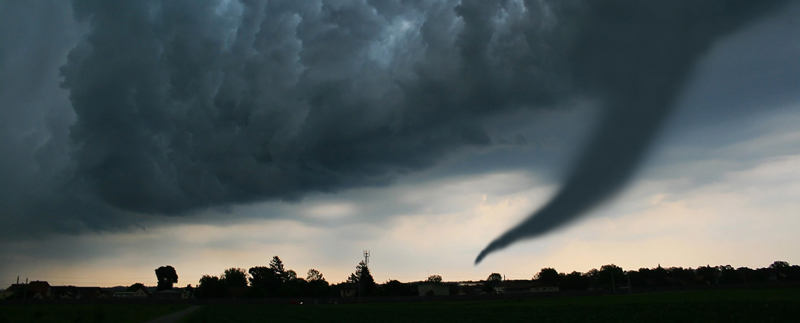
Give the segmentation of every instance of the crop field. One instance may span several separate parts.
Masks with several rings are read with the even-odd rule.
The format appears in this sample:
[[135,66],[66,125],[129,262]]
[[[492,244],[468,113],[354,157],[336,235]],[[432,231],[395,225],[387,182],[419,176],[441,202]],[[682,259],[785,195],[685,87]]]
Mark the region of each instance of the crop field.
[[139,323],[190,307],[186,305],[155,305],[145,304],[127,305],[115,304],[113,305],[0,305],[0,323],[25,323],[29,322],[76,323],[114,322],[125,323]]
[[[216,322],[405,322],[669,322],[800,322],[800,288],[779,289],[719,290],[623,295],[568,297],[503,300],[357,304],[337,305],[205,305],[180,321],[185,323]],[[72,322],[142,322],[187,308],[188,305],[117,304],[113,305],[0,305],[0,323],[13,322]]]
[[464,322],[690,322],[800,322],[800,288],[787,289],[721,290],[622,295],[481,301],[353,304],[347,305],[206,305],[183,319],[184,323],[217,322]]

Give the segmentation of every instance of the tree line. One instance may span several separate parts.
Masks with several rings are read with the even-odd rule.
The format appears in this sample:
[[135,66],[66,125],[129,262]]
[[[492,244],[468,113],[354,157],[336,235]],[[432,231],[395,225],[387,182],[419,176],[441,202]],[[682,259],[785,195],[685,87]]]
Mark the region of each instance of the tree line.
[[800,266],[792,265],[784,261],[776,261],[767,267],[754,269],[744,267],[734,268],[730,265],[716,266],[702,266],[695,268],[669,267],[665,268],[659,265],[655,268],[641,268],[637,270],[626,270],[613,264],[604,265],[597,269],[592,269],[584,273],[574,271],[570,273],[561,273],[552,268],[542,268],[532,279],[547,284],[558,286],[563,290],[607,289],[620,287],[641,288],[705,285],[758,284],[773,281],[800,281]]
[[[405,283],[395,280],[389,280],[381,284],[376,283],[367,265],[362,260],[345,281],[337,284],[330,284],[320,271],[312,268],[307,271],[305,279],[291,269],[287,269],[279,257],[274,255],[268,266],[255,266],[247,270],[234,267],[227,269],[219,276],[203,275],[196,288],[186,287],[193,290],[196,297],[205,298],[227,298],[231,297],[254,298],[366,296],[407,296],[418,295],[417,286],[422,283],[449,284],[457,291],[457,284],[445,282],[441,275],[431,275],[424,281]],[[734,268],[730,265],[718,266],[702,266],[695,268],[669,267],[641,268],[637,270],[626,270],[614,264],[609,264],[584,272],[563,273],[549,267],[542,269],[530,279],[543,285],[556,286],[561,290],[574,290],[632,288],[650,288],[701,285],[756,284],[774,281],[800,281],[800,267],[784,261],[776,261],[767,267],[754,269],[744,267]],[[178,279],[176,271],[170,266],[156,268],[158,290],[171,289]],[[503,280],[501,273],[492,273],[486,279],[476,282],[482,293],[493,293]],[[144,286],[138,283],[133,286]]]

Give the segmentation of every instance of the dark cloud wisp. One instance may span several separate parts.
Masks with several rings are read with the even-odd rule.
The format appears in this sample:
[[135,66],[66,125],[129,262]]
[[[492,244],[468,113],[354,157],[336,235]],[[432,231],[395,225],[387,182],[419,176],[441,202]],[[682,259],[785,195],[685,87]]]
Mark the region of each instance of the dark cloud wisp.
[[475,263],[479,263],[489,254],[522,239],[535,237],[574,221],[585,212],[617,193],[634,173],[673,106],[688,77],[694,62],[719,38],[744,25],[768,9],[773,9],[785,1],[707,1],[701,2],[667,1],[596,1],[584,4],[574,27],[579,29],[574,60],[579,78],[602,98],[606,111],[595,134],[579,157],[557,194],[527,219],[491,242],[476,258]]

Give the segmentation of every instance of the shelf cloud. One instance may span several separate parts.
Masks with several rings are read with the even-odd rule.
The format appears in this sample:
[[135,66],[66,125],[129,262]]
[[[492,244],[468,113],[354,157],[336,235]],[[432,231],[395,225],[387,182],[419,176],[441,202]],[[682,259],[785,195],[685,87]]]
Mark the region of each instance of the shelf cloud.
[[[697,61],[715,41],[787,1],[714,0],[710,1],[299,1],[233,0],[115,1],[74,0],[69,8],[33,8],[41,15],[28,22],[2,19],[8,23],[41,25],[37,47],[8,35],[13,28],[2,28],[3,44],[23,44],[1,48],[3,75],[16,75],[36,89],[37,81],[12,68],[10,53],[22,57],[38,48],[60,48],[64,56],[24,58],[32,66],[45,61],[57,68],[61,90],[68,95],[68,105],[52,109],[48,122],[3,133],[5,159],[0,166],[0,205],[6,213],[1,221],[27,226],[49,222],[50,230],[74,233],[86,230],[116,230],[136,225],[142,216],[184,216],[212,208],[274,200],[298,202],[311,193],[391,185],[399,176],[428,169],[459,152],[498,146],[484,127],[487,120],[524,111],[566,109],[575,98],[596,101],[601,118],[554,198],[527,220],[492,242],[475,261],[518,240],[540,235],[569,223],[622,188],[637,168]],[[29,108],[28,95],[12,92],[12,77],[3,77],[3,101],[10,105],[7,121],[46,113]],[[58,43],[63,25],[75,29],[74,43]],[[25,4],[4,4],[3,17],[23,12]],[[19,139],[19,133],[32,133],[35,140]],[[65,21],[61,9],[72,13]]]

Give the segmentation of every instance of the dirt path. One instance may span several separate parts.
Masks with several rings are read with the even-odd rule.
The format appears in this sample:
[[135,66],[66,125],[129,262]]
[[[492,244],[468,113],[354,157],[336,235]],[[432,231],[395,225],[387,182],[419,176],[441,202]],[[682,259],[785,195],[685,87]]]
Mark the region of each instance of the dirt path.
[[185,316],[199,308],[199,306],[192,306],[192,307],[167,315],[144,322],[145,323],[175,323]]

